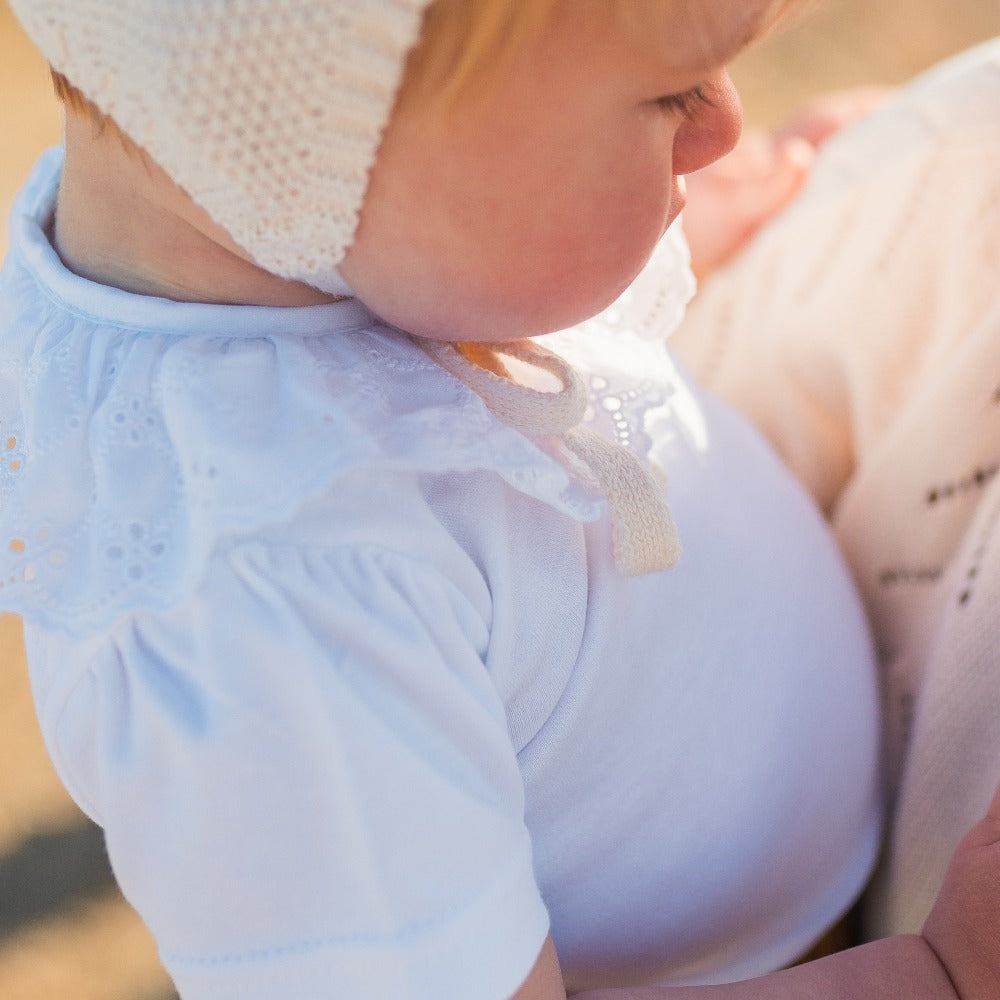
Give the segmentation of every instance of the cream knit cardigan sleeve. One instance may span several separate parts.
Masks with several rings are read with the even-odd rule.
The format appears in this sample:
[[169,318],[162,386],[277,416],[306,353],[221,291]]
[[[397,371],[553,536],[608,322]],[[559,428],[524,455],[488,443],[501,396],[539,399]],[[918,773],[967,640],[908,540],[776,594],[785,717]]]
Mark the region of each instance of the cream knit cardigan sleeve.
[[1000,43],[999,39],[937,69],[907,89],[891,105],[829,143],[803,196],[700,292],[673,344],[697,375],[756,421],[829,513],[871,611],[885,675],[887,782],[893,805],[886,855],[867,903],[870,935],[918,931],[935,897],[952,848],[985,807],[1000,776],[1000,182]]

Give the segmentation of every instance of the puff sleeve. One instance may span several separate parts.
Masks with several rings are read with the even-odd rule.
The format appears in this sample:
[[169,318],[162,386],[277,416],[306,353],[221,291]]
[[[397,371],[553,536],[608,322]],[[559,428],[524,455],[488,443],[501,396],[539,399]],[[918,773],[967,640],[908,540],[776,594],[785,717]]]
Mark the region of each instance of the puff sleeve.
[[[71,790],[106,830],[109,853],[123,891],[147,922],[184,1000],[316,1000],[333,997],[499,1000],[515,991],[530,970],[548,930],[548,918],[534,881],[520,775],[501,703],[484,666],[490,601],[481,579],[467,593],[425,565],[367,546],[315,552],[257,544],[217,555],[195,600],[169,615],[136,615],[120,623],[67,692],[57,697],[55,684],[40,711],[51,751]],[[59,640],[49,637],[43,660],[56,663]]]

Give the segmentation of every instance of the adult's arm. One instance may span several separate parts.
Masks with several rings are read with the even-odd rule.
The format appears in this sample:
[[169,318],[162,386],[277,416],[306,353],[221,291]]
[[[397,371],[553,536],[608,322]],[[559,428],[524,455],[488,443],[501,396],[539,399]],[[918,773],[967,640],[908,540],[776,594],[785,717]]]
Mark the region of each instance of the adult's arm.
[[[763,977],[730,984],[695,987],[640,987],[597,990],[576,994],[575,1000],[898,1000],[996,1000],[1000,995],[1000,788],[987,813],[964,838],[954,856],[937,903],[920,935],[897,935]],[[566,995],[550,937],[525,983],[511,1000],[564,1000]]]

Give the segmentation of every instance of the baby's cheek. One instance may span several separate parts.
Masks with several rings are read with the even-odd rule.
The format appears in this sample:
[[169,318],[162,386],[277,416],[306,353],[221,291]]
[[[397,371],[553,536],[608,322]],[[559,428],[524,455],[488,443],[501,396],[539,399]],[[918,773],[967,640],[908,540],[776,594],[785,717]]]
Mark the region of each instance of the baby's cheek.
[[652,213],[641,220],[636,219],[630,214],[619,219],[609,215],[604,218],[604,226],[566,235],[563,250],[546,289],[540,291],[551,300],[561,303],[562,314],[558,322],[549,324],[551,328],[565,327],[593,316],[611,304],[628,286],[646,263],[662,232],[663,225]]
[[668,226],[680,209],[682,200],[672,192],[673,178],[669,187],[657,178],[643,185],[634,185],[627,189],[616,203],[607,206],[604,216],[591,241],[596,264],[604,271],[607,280],[621,282],[621,291],[643,267]]

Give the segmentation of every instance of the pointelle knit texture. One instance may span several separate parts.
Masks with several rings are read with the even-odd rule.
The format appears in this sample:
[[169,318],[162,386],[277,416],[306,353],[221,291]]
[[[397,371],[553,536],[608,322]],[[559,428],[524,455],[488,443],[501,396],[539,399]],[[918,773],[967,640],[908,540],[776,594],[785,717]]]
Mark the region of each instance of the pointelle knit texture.
[[349,291],[336,270],[354,236],[370,171],[402,77],[406,55],[418,38],[425,0],[118,0],[13,0],[11,8],[44,56],[140,146],[266,270],[340,295]]

